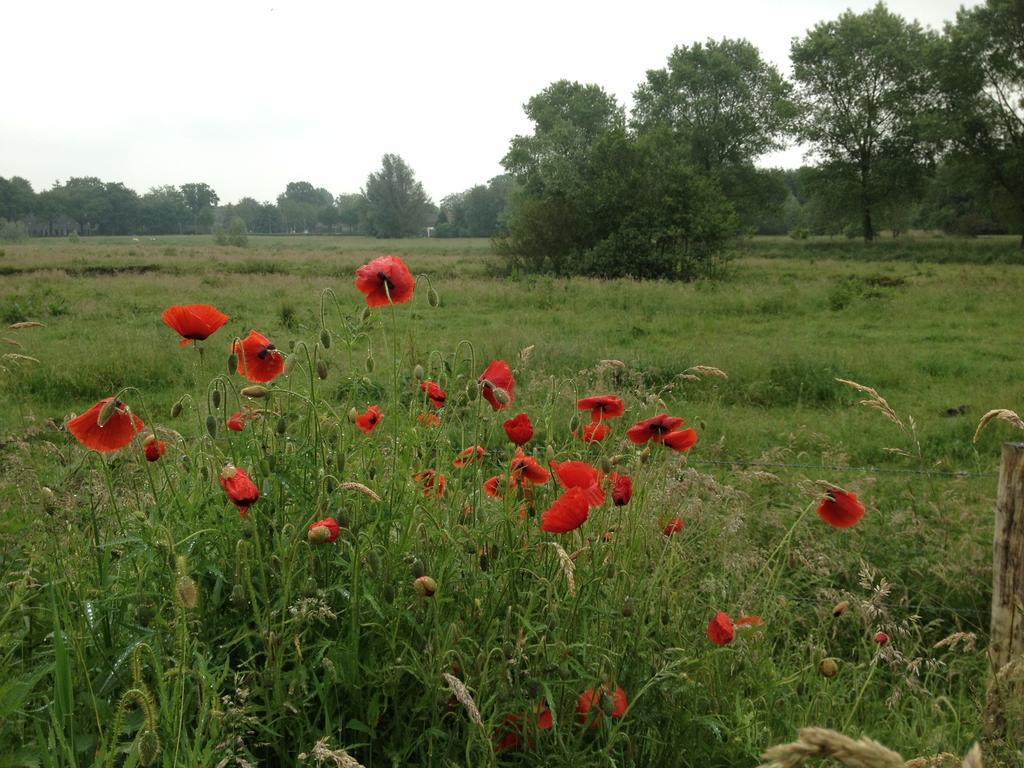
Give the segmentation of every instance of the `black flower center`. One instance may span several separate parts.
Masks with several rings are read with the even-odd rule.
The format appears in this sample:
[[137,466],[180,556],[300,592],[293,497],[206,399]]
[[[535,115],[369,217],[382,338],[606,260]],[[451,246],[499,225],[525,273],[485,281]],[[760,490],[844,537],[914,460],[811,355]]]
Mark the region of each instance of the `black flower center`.
[[385,286],[386,286],[389,292],[394,291],[395,285],[387,275],[384,271],[378,271],[378,277],[379,281]]

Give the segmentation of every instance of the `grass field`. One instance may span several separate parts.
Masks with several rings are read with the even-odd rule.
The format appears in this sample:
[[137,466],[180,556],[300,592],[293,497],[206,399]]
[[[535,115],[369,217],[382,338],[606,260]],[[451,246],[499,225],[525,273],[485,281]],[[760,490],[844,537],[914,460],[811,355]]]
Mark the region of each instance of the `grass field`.
[[[1012,239],[860,244],[759,239],[747,242],[723,281],[681,284],[504,276],[486,241],[379,241],[356,238],[254,238],[245,250],[184,238],[45,241],[0,246],[0,322],[45,325],[3,332],[5,359],[0,375],[0,491],[4,598],[0,599],[0,750],[12,765],[126,764],[289,765],[323,738],[369,765],[756,765],[759,752],[810,724],[870,735],[910,756],[964,751],[981,733],[995,473],[1004,424],[970,442],[978,419],[989,408],[1018,406],[1024,392],[1024,371],[1013,332],[1024,272]],[[608,465],[633,476],[635,495],[627,506],[595,508],[581,530],[557,536],[540,532],[536,520],[557,494],[538,485],[538,498],[497,501],[480,492],[482,480],[507,468],[512,452],[500,422],[523,409],[537,428],[527,452]],[[147,465],[136,444],[101,462],[58,426],[125,387],[124,400],[169,443],[164,460]],[[253,401],[265,415],[238,434],[223,429],[244,382],[225,368],[231,340],[260,329],[298,361],[268,401]],[[381,253],[398,253],[440,293],[440,307],[429,307],[423,282],[410,303],[359,317],[365,303],[352,284],[355,269]],[[687,454],[656,449],[648,458],[623,436],[624,427],[661,411],[683,416],[700,438]],[[166,305],[211,302],[232,317],[198,355],[159,320]],[[622,396],[628,411],[603,443],[586,445],[572,436],[576,397],[612,392]],[[820,479],[856,491],[869,510],[858,526],[834,530],[813,515]],[[494,412],[475,395],[475,378],[494,357],[514,363],[517,385],[512,409]],[[591,728],[576,722],[577,695],[604,682],[626,690],[630,709]],[[215,480],[227,460],[247,468],[264,490],[260,501],[242,521]],[[418,363],[450,393],[440,429],[425,429],[413,369]],[[718,610],[763,618],[720,649],[704,633]],[[344,534],[330,547],[306,544],[305,527],[329,513],[344,521]],[[875,387],[902,423],[857,404],[863,396],[836,378]],[[344,416],[374,403],[386,414],[380,427],[363,437]],[[410,475],[430,467],[448,475],[442,498],[424,497]],[[480,713],[479,725],[446,687],[444,673],[461,678]],[[450,466],[457,450],[477,443],[488,449],[484,463],[461,471]],[[434,598],[417,597],[411,580],[425,572],[440,584]],[[345,480],[379,490],[381,503],[336,487]],[[670,538],[659,529],[677,515],[686,525]],[[818,672],[826,657],[839,660],[836,678]],[[957,632],[974,635],[949,647],[932,647]],[[170,407],[187,393],[184,414],[172,421]],[[691,373],[700,365],[720,368],[728,377]],[[552,711],[553,728],[538,727],[543,706]],[[845,598],[852,608],[836,620],[832,607]],[[328,365],[322,381],[307,351]],[[577,556],[565,566],[552,543]],[[333,343],[318,347],[323,319]],[[498,748],[511,731],[520,748]]]

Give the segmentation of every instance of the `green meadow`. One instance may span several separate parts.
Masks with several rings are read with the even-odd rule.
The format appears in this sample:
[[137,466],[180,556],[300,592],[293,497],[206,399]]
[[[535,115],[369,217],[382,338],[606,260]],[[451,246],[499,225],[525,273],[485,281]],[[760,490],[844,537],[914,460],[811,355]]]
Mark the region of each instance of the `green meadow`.
[[[1024,262],[1013,238],[893,240],[873,244],[760,237],[743,243],[718,280],[682,284],[508,274],[486,240],[379,240],[349,237],[250,237],[249,248],[217,247],[205,236],[34,241],[0,246],[0,505],[0,574],[7,589],[0,605],[0,765],[293,765],[342,765],[341,750],[363,765],[757,765],[764,749],[813,724],[879,740],[909,758],[948,752],[961,755],[982,735],[993,516],[1000,444],[1015,433],[997,421],[972,443],[979,417],[991,408],[1018,408],[1024,394],[1024,364],[1016,349],[1016,314],[1024,284]],[[632,476],[635,491],[628,506],[594,508],[580,530],[558,536],[538,531],[537,517],[557,498],[553,482],[525,498],[491,499],[480,491],[482,480],[507,470],[512,451],[500,422],[521,410],[530,414],[536,433],[525,449],[541,462],[579,460]],[[105,459],[81,447],[61,425],[117,392],[168,447],[160,462],[146,463],[137,442]],[[231,339],[261,331],[295,361],[265,399],[246,401],[227,365]],[[354,269],[381,254],[399,254],[421,280],[410,303],[368,312],[353,282]],[[178,303],[212,303],[232,319],[196,351],[160,321],[163,308]],[[625,441],[626,427],[662,411],[683,417],[700,439],[686,454]],[[608,392],[622,397],[628,409],[602,444],[577,440],[576,398]],[[868,512],[853,529],[832,529],[814,514],[822,481],[857,492]],[[476,377],[496,357],[510,361],[517,377],[514,404],[493,413],[476,393]],[[248,470],[262,490],[260,501],[241,520],[215,479],[228,461]],[[578,723],[578,695],[605,684],[624,688],[629,710]],[[450,394],[438,429],[422,426],[416,365]],[[722,648],[710,642],[704,628],[717,611],[762,618]],[[329,514],[343,525],[337,543],[307,544],[306,527]],[[345,414],[378,403],[386,417],[370,436],[358,433]],[[443,497],[425,496],[410,476],[429,467],[448,476]],[[261,413],[242,433],[227,432],[224,419],[247,404]],[[484,445],[485,461],[461,471],[450,464],[458,449]],[[891,406],[890,416],[860,402],[871,397],[836,379],[871,387]],[[1022,746],[1008,737],[992,755],[1012,766]],[[426,573],[440,585],[432,598],[414,592],[412,579]],[[673,516],[686,522],[674,537],[661,532]],[[382,501],[342,486],[369,485]],[[427,302],[428,281],[441,298],[437,308]],[[467,686],[458,695],[445,674]]]

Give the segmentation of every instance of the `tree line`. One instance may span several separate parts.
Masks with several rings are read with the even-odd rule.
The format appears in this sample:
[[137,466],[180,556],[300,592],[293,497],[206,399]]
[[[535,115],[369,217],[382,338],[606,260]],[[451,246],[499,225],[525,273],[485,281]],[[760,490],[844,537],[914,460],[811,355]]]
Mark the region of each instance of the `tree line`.
[[[38,194],[21,178],[0,179],[0,219],[29,222],[39,234],[60,234],[45,226],[61,215],[76,222],[82,232],[106,234],[206,232],[229,221],[241,221],[250,233],[336,232],[395,237],[415,235],[496,237],[500,249],[516,265],[535,270],[686,277],[712,269],[725,244],[738,233],[843,234],[873,241],[883,230],[895,236],[916,226],[967,235],[1024,231],[1024,5],[1018,0],[987,0],[984,5],[963,10],[938,33],[893,13],[883,4],[817,24],[791,45],[792,80],[785,78],[749,41],[724,38],[675,48],[663,68],[646,72],[630,113],[599,85],[558,80],[523,105],[534,133],[513,138],[502,163],[507,173],[433,203],[401,157],[388,154],[360,192],[337,195],[304,181],[291,182],[274,203],[247,197],[225,206],[206,183],[157,187],[140,196],[122,184],[77,177]],[[803,147],[812,163],[790,171],[757,168],[756,159],[794,142]]]

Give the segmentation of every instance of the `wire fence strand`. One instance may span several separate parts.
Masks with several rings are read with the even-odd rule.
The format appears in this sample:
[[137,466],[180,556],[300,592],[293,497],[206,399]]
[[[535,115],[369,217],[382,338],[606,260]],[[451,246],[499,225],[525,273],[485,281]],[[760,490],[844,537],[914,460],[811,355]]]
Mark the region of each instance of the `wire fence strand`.
[[996,472],[977,472],[965,470],[926,470],[872,466],[843,466],[837,465],[770,462],[751,460],[715,460],[706,459],[688,462],[688,466],[738,466],[754,468],[795,469],[866,474],[892,474],[934,477],[952,479],[977,478],[996,478],[1000,475]]

